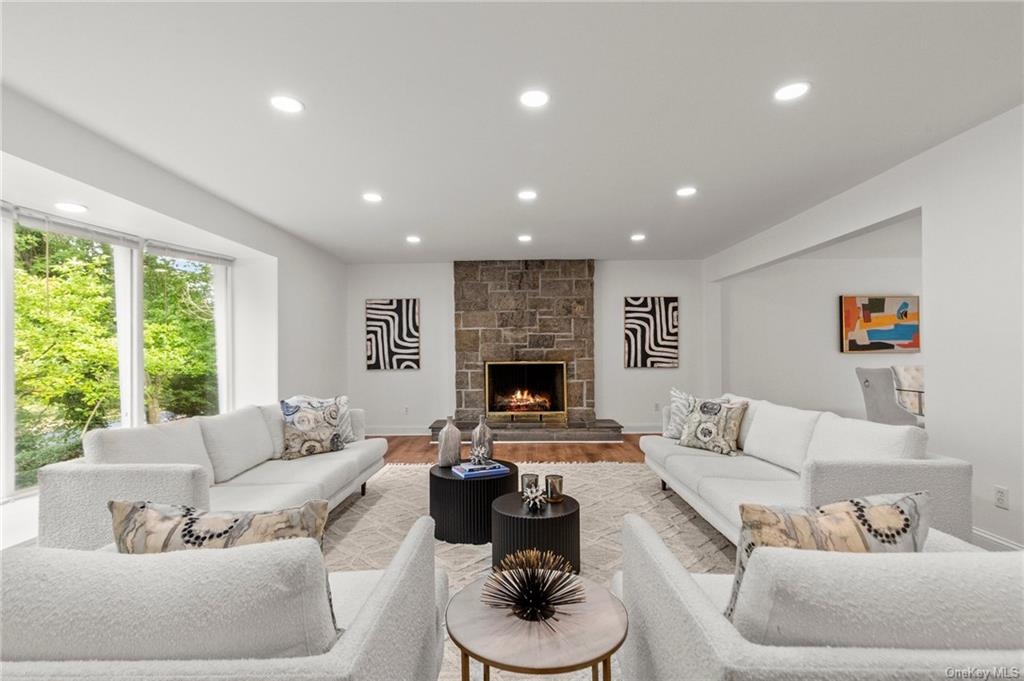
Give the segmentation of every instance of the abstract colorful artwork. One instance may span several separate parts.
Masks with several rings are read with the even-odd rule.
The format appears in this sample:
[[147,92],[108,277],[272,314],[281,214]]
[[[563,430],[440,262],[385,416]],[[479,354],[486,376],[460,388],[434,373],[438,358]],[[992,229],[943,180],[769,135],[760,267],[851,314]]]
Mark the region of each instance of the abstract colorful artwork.
[[840,296],[840,352],[920,352],[920,317],[918,296]]

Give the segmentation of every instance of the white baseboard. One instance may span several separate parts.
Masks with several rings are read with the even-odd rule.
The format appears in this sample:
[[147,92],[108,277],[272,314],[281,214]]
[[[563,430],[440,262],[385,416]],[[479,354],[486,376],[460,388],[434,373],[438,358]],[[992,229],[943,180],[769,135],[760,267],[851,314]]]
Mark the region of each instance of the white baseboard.
[[396,435],[421,435],[430,436],[430,430],[421,426],[404,426],[396,425],[390,426],[386,425],[384,426],[367,426],[366,432],[368,436],[375,436],[379,437]]
[[972,527],[973,543],[988,550],[997,551],[1019,551],[1024,550],[1024,545],[977,527]]

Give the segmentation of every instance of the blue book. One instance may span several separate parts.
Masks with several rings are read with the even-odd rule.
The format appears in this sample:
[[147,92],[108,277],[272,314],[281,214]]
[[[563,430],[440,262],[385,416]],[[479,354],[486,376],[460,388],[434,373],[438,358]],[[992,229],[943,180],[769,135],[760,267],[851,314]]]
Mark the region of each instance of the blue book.
[[509,469],[504,465],[495,463],[479,466],[475,466],[468,464],[464,464],[455,466],[451,469],[459,478],[468,479],[486,477],[495,477],[505,475],[509,473]]

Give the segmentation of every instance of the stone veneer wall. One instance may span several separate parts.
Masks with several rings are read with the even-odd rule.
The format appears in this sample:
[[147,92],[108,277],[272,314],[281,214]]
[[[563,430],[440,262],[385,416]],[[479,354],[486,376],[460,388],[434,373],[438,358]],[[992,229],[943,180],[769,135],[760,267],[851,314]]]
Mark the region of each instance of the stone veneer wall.
[[454,262],[456,378],[456,419],[475,421],[485,408],[484,383],[484,361],[549,360],[567,362],[567,402],[570,421],[594,421],[594,260],[513,260]]

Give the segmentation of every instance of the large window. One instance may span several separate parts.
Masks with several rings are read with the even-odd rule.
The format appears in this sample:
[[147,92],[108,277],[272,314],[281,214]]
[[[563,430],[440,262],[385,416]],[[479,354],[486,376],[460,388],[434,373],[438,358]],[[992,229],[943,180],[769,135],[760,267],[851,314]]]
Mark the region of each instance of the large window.
[[218,413],[218,386],[214,299],[213,265],[188,259],[158,256],[147,253],[144,260],[144,332],[145,410],[147,422],[154,423],[197,415]]
[[0,401],[2,497],[36,486],[39,467],[82,456],[81,436],[89,429],[143,425],[230,409],[229,348],[230,260],[81,224],[4,204],[0,257],[3,265],[0,281],[0,326],[3,338]]
[[15,230],[14,267],[14,341],[16,489],[35,486],[37,469],[44,465],[81,456],[81,435],[89,429],[117,425],[120,418],[120,392],[113,260],[111,246],[86,239],[54,234],[17,225]]

